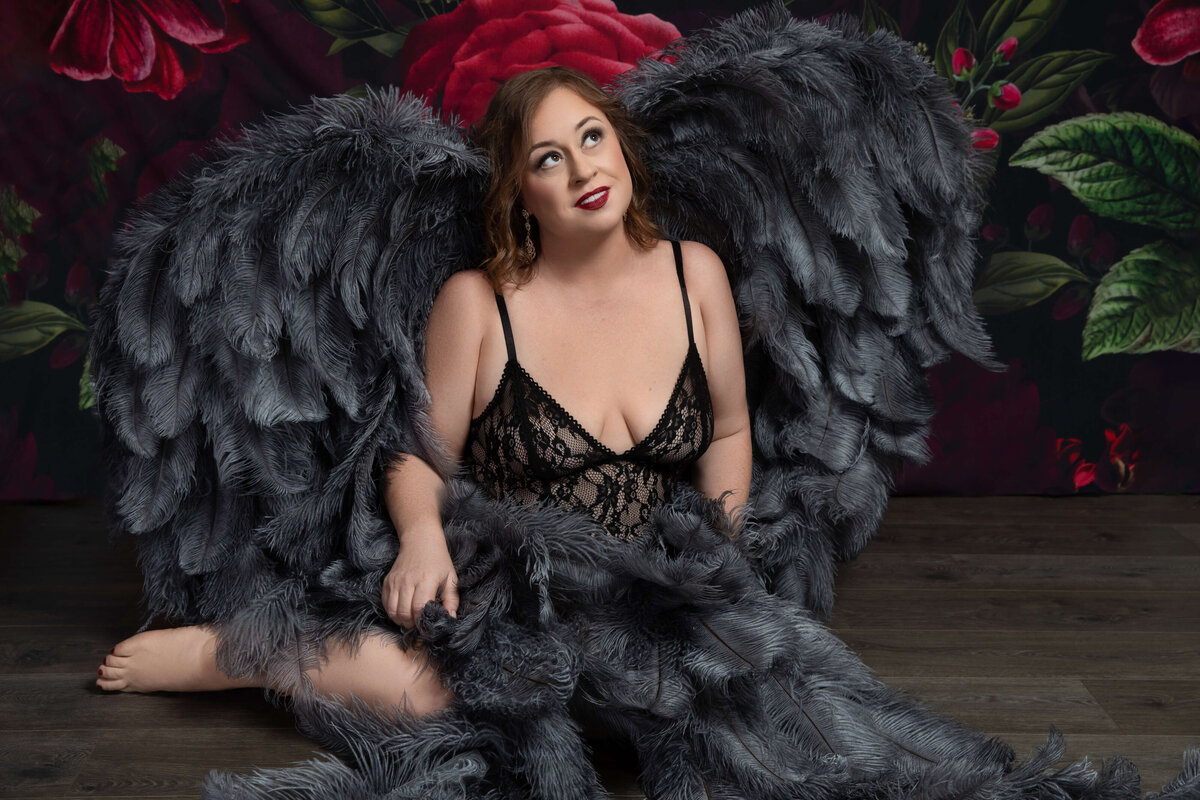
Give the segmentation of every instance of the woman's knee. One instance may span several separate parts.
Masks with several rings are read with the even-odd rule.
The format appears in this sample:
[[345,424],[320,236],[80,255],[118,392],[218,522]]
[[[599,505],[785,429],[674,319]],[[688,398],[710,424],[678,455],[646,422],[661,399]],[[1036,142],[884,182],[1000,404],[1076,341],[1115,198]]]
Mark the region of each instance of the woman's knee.
[[425,715],[447,708],[453,701],[453,695],[443,686],[434,663],[425,650],[418,648],[403,649],[380,633],[363,637],[356,645],[342,641],[331,641],[327,646],[327,654],[318,667],[308,670],[306,674],[319,694],[347,699],[352,696],[369,704],[395,707],[414,715]]

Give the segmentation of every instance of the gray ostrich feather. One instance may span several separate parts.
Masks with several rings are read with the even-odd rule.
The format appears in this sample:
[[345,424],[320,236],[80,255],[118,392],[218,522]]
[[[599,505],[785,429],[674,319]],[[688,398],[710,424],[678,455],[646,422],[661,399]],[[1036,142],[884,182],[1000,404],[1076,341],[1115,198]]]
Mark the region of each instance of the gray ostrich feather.
[[[883,31],[864,36],[847,20],[800,24],[778,8],[734,18],[626,74],[616,89],[647,132],[658,220],[671,236],[706,242],[727,264],[746,346],[754,444],[753,515],[738,540],[729,541],[718,505],[685,484],[636,542],[612,539],[581,512],[487,500],[447,459],[430,424],[423,378],[424,328],[434,297],[449,275],[481,262],[480,213],[487,159],[415,99],[392,91],[325,99],[250,129],[141,204],[121,233],[93,320],[92,365],[109,480],[108,511],[113,529],[137,537],[149,621],[210,624],[219,632],[218,664],[232,676],[263,674],[294,708],[304,730],[333,755],[284,769],[209,777],[204,795],[213,798],[534,798],[564,800],[604,797],[578,720],[628,739],[639,754],[642,786],[651,797],[831,800],[1124,800],[1137,794],[1137,771],[1117,759],[1099,774],[1080,764],[1054,770],[1063,750],[1057,736],[1021,766],[1007,746],[929,712],[886,689],[812,614],[831,608],[833,561],[855,555],[875,531],[897,466],[922,459],[933,406],[923,373],[954,349],[990,365],[987,337],[969,299],[987,160],[978,156],[942,82],[910,46]],[[448,479],[443,523],[463,595],[457,619],[430,602],[417,631],[396,629],[380,607],[380,585],[398,546],[378,493],[383,471],[399,457],[423,458]],[[406,648],[420,639],[456,701],[451,709],[423,719],[316,696],[306,675],[330,639],[351,640],[380,632]],[[1192,753],[1162,800],[1200,799],[1200,754]]]

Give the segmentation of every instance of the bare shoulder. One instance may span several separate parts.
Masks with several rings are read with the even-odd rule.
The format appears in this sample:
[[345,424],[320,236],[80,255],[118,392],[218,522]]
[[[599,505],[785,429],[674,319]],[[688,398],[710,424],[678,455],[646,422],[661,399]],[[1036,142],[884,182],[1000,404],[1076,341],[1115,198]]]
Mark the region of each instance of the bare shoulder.
[[726,270],[722,261],[712,249],[702,243],[691,241],[681,241],[681,250],[685,279],[690,293],[703,307],[714,303],[725,304],[731,302],[731,291]]
[[429,319],[429,327],[455,326],[476,327],[475,322],[480,330],[491,303],[493,294],[491,286],[482,270],[472,268],[461,270],[454,274],[443,284],[436,297]]

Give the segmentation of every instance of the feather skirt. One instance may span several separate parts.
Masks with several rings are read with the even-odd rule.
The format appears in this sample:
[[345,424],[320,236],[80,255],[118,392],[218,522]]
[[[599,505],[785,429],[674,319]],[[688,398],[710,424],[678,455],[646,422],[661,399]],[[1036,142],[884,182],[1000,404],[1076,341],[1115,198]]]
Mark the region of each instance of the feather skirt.
[[[336,756],[248,776],[212,775],[204,788],[210,798],[531,798],[561,800],[605,797],[580,731],[580,718],[632,743],[639,756],[642,789],[655,800],[717,798],[829,800],[852,798],[1123,800],[1139,796],[1137,768],[1117,757],[1098,772],[1085,763],[1056,768],[1064,749],[1056,732],[1028,761],[1018,764],[1010,747],[924,709],[887,688],[804,607],[769,593],[739,545],[716,530],[716,506],[686,486],[656,518],[653,530],[633,543],[609,538],[585,516],[552,508],[495,504],[467,482],[454,482],[445,510],[447,536],[460,578],[462,603],[456,620],[433,602],[424,609],[420,636],[456,701],[450,709],[426,717],[390,716],[356,702],[348,707],[315,696],[301,677],[327,636],[351,638],[380,630],[379,585],[394,556],[394,538],[381,528],[374,563],[335,562],[293,608],[285,626],[296,638],[277,648],[281,619],[251,608],[223,621],[221,659],[226,671],[263,669],[287,686],[302,728]],[[1192,751],[1179,778],[1157,796],[1165,800],[1200,799],[1200,752]],[[415,645],[415,634],[395,631],[397,646]]]

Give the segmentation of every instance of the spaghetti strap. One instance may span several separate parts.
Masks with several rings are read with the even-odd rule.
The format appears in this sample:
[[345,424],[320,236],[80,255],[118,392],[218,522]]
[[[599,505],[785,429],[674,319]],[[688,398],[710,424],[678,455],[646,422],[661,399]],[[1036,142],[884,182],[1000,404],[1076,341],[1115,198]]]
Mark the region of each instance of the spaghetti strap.
[[680,243],[673,239],[671,243],[673,249],[678,277],[682,294],[684,308],[688,331],[689,343],[694,345],[694,339],[692,318],[684,276]]
[[496,302],[500,315],[506,342],[509,361],[516,361],[515,345],[510,322],[505,302],[503,298],[499,293],[495,293]]

